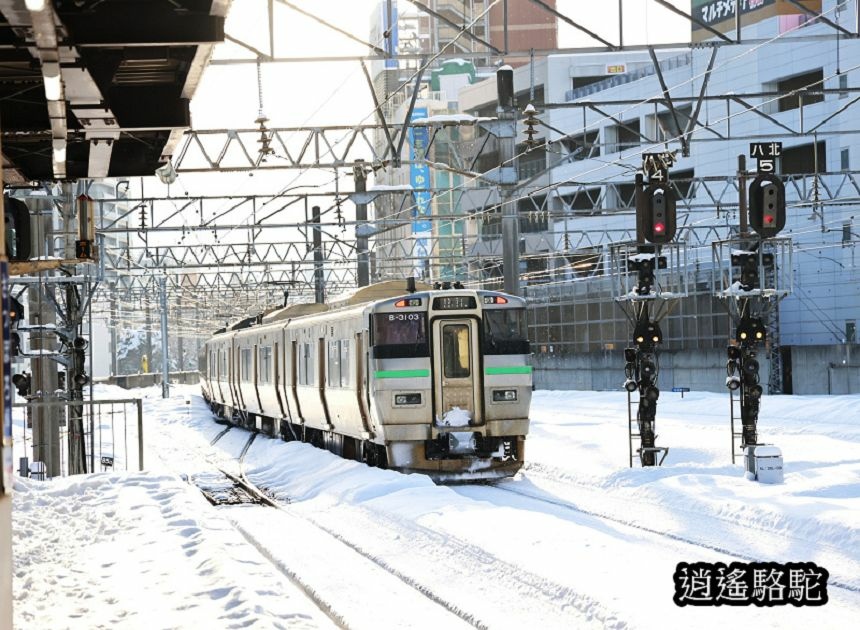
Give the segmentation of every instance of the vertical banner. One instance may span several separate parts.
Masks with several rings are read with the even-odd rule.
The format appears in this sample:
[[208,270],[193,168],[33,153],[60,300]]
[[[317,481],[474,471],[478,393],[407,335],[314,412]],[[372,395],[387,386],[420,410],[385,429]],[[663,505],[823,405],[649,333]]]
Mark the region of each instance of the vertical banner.
[[[414,206],[412,210],[412,235],[415,240],[415,255],[417,259],[416,264],[416,270],[418,277],[426,277],[425,268],[429,254],[429,240],[432,235],[432,224],[430,220],[432,194],[425,189],[431,188],[430,169],[424,161],[429,139],[428,127],[409,127],[410,154],[410,183],[413,190]],[[428,111],[426,107],[417,107],[413,109],[410,121],[428,117]]]
[[12,441],[11,358],[11,338],[9,308],[8,262],[3,259],[0,263],[0,300],[2,304],[2,310],[0,314],[2,329],[3,357],[1,378],[3,391],[2,420],[2,435],[0,435],[0,465],[2,469],[0,473],[0,494],[6,494],[11,493],[13,468]]

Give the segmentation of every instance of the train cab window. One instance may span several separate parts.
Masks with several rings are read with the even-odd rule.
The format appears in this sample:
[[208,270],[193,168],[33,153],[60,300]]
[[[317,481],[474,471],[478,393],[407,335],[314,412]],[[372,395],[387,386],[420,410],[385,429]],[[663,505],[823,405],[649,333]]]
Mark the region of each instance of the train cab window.
[[272,354],[272,348],[269,346],[259,348],[259,382],[263,384],[270,383],[272,370],[271,366]]
[[220,366],[219,375],[221,378],[221,380],[227,380],[228,376],[227,357],[227,350],[222,350],[224,351],[219,351],[220,359]]
[[372,316],[372,350],[374,358],[396,358],[429,357],[429,350],[426,313],[412,312],[402,313],[377,313]]
[[446,378],[466,378],[470,376],[470,365],[469,326],[464,324],[447,324],[442,327],[442,339],[443,373]]
[[252,364],[252,354],[250,348],[244,348],[240,350],[240,380],[243,382],[251,382]]
[[530,349],[526,329],[526,320],[525,309],[485,309],[483,313],[483,354],[488,355],[521,354],[530,354]]

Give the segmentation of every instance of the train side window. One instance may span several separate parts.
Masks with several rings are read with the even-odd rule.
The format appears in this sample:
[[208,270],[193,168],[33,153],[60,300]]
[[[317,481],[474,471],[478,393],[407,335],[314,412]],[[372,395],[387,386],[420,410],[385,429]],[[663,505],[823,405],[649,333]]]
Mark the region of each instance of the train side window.
[[465,378],[470,376],[469,345],[469,327],[464,324],[449,324],[442,327],[443,372],[446,378]]
[[272,348],[269,346],[259,348],[259,382],[262,384],[266,384],[271,382],[271,368]]
[[312,344],[308,343],[301,344],[301,354],[299,358],[299,385],[313,385],[315,381],[314,374],[314,361]]
[[298,356],[297,360],[298,366],[298,385],[307,385],[307,372],[306,353],[307,351],[306,344],[298,344]]
[[341,387],[340,372],[340,341],[336,340],[328,341],[328,354],[327,358],[328,364],[328,373],[327,384],[332,387]]
[[340,345],[340,383],[341,387],[348,387],[350,375],[350,362],[349,358],[350,354],[349,349],[350,344],[349,340],[341,340]]
[[250,348],[244,348],[240,350],[240,380],[243,382],[251,382],[252,360],[252,354]]

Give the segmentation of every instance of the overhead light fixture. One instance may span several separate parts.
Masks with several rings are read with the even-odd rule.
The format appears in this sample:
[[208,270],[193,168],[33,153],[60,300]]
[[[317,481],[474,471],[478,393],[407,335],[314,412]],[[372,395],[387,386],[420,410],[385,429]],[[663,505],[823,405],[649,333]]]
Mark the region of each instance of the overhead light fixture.
[[46,99],[50,101],[58,101],[62,99],[62,85],[59,62],[47,62],[43,64],[42,69]]
[[53,158],[54,162],[59,163],[65,163],[66,159],[66,140],[61,138],[59,139],[54,139],[52,145],[53,143]]
[[35,12],[43,11],[46,6],[46,0],[25,0],[25,5],[28,10]]
[[163,184],[168,185],[174,183],[177,178],[177,174],[169,159],[164,165],[156,169],[155,173]]

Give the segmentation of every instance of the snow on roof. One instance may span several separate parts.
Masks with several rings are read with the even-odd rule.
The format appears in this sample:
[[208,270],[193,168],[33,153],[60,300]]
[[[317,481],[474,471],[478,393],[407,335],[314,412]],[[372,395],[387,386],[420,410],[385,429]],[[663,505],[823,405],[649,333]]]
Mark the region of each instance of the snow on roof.
[[494,119],[489,117],[477,117],[467,114],[453,113],[451,114],[438,114],[426,117],[418,118],[411,120],[410,124],[414,126],[423,126],[430,125],[434,123],[451,124],[474,124],[478,122]]

